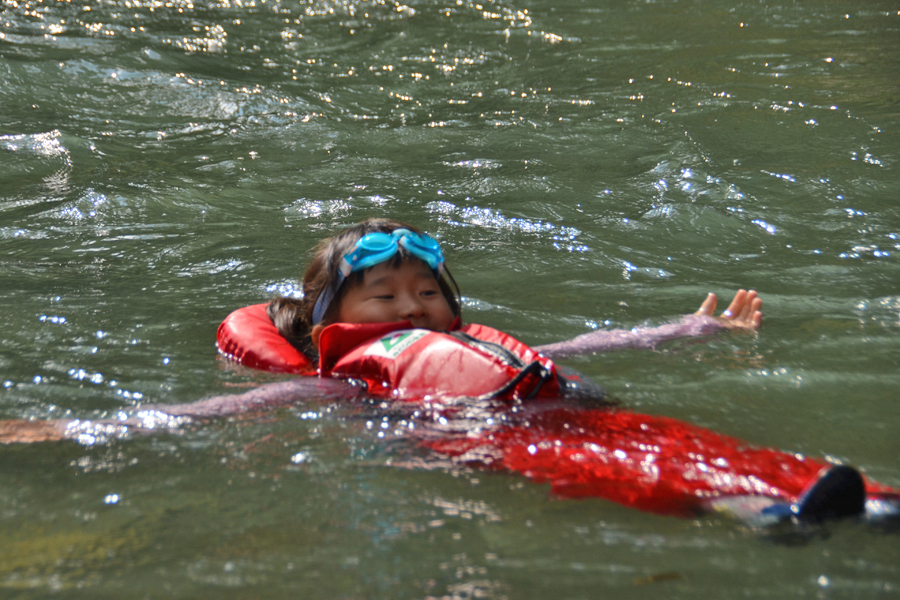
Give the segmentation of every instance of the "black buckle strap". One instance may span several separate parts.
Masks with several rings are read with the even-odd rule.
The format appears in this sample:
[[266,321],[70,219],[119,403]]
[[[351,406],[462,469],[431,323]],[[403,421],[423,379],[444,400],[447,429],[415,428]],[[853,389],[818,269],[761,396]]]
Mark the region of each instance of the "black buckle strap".
[[527,363],[511,350],[497,343],[481,340],[463,332],[455,331],[448,334],[466,344],[496,358],[505,364],[519,370],[517,374],[505,384],[494,391],[481,395],[477,399],[482,400],[494,398],[504,395],[515,389],[528,375],[535,375],[538,379],[536,386],[531,390],[526,398],[532,398],[539,392],[544,383],[553,377],[552,371],[548,369],[539,361]]
[[523,381],[528,375],[534,375],[539,379],[534,388],[529,392],[525,399],[533,398],[539,391],[545,382],[553,377],[551,371],[545,367],[538,361],[534,361],[521,370],[518,374],[501,387],[493,391],[478,397],[478,399],[489,399],[499,397],[511,391]]
[[485,353],[493,356],[502,361],[503,363],[518,369],[522,369],[526,368],[526,363],[517,355],[507,348],[497,343],[484,341],[462,332],[455,331],[453,332],[448,332],[449,335],[465,343],[471,347],[479,349]]

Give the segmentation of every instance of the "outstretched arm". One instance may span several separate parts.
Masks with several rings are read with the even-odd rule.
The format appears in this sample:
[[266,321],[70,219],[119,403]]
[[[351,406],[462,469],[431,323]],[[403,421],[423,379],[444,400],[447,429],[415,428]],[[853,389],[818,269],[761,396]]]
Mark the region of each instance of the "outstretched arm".
[[653,348],[661,342],[682,337],[691,337],[709,335],[724,329],[735,329],[754,331],[760,327],[762,318],[762,301],[754,290],[739,290],[726,311],[719,317],[714,316],[717,300],[715,294],[710,293],[695,314],[683,316],[679,321],[655,327],[634,328],[630,330],[600,330],[587,333],[565,341],[535,347],[534,349],[548,357],[553,358],[631,348]]

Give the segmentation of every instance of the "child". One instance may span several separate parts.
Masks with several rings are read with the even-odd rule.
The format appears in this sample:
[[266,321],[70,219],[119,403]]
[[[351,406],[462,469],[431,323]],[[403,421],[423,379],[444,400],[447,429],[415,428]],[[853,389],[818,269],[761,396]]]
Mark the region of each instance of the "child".
[[[531,348],[500,331],[481,325],[462,325],[458,290],[436,241],[405,223],[372,218],[320,243],[303,280],[302,299],[278,298],[261,311],[261,304],[234,312],[220,327],[218,341],[220,351],[249,366],[353,381],[365,388],[367,395],[419,403],[417,429],[408,435],[442,456],[469,465],[517,471],[537,481],[550,482],[555,493],[566,496],[598,496],[648,511],[685,516],[718,509],[757,523],[791,519],[812,520],[860,514],[867,510],[869,517],[897,510],[889,489],[868,483],[851,467],[835,467],[799,456],[761,448],[677,421],[577,403],[565,406],[541,400],[598,394],[600,390],[557,368],[552,357],[630,347],[650,347],[673,337],[707,334],[725,328],[755,330],[761,325],[761,301],[754,291],[739,291],[722,317],[713,317],[717,298],[711,293],[695,314],[661,327],[587,333],[567,341]],[[254,402],[277,401],[283,390],[253,397]],[[271,351],[279,342],[291,345],[272,355]]]
[[[722,317],[713,317],[717,298],[711,293],[695,314],[661,327],[588,333],[568,341],[532,348],[493,328],[461,322],[458,291],[437,241],[408,225],[388,219],[369,219],[320,244],[305,275],[302,299],[285,298],[235,311],[219,326],[219,351],[246,365],[311,376],[266,385],[241,395],[212,398],[192,404],[161,406],[112,423],[61,422],[18,429],[7,424],[7,438],[14,441],[123,435],[127,430],[179,426],[186,418],[216,416],[305,397],[352,398],[364,387],[366,395],[415,403],[418,427],[408,435],[424,446],[455,462],[520,472],[535,480],[550,482],[557,494],[568,496],[598,496],[649,511],[686,516],[717,509],[757,520],[816,520],[867,513],[869,517],[897,514],[896,492],[865,480],[851,467],[835,467],[797,455],[761,448],[674,420],[581,403],[560,404],[553,399],[601,395],[599,389],[554,365],[553,357],[627,347],[650,347],[673,337],[705,334],[728,328],[755,330],[761,325],[761,301],[754,292],[739,291]],[[354,382],[352,388],[335,380]]]

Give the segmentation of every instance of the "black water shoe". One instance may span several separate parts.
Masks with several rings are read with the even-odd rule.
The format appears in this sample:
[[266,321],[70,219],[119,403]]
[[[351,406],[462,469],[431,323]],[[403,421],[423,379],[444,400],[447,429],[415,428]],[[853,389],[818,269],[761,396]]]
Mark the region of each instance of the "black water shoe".
[[801,521],[816,522],[864,514],[866,497],[865,485],[861,475],[856,469],[845,465],[837,465],[823,471],[812,485],[802,493],[797,503],[790,508]]

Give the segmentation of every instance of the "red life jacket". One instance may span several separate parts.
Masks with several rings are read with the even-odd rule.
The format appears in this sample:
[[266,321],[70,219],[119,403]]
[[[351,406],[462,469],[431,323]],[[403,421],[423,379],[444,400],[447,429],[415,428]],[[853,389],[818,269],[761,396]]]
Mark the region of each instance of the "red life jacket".
[[267,304],[257,304],[238,309],[228,315],[220,325],[217,332],[217,350],[228,358],[248,367],[275,372],[293,373],[304,375],[317,375],[316,366],[301,352],[294,347],[284,338],[273,324],[266,311]]
[[411,323],[333,324],[323,329],[319,342],[319,369],[280,335],[261,304],[239,309],[228,316],[218,329],[217,345],[220,352],[244,365],[271,371],[365,381],[369,395],[398,396],[405,398],[472,397],[528,398],[536,396],[559,396],[561,392],[559,375],[553,362],[507,334],[483,325],[460,326],[458,318],[448,333],[414,328]]
[[552,361],[539,355],[526,345],[498,330],[482,325],[472,324],[459,327],[456,321],[451,332],[439,332],[413,328],[409,322],[369,324],[333,324],[323,330],[319,343],[320,354],[319,369],[322,376],[365,380],[369,394],[380,396],[392,395],[408,398],[469,397],[525,398],[560,395],[559,379]]

